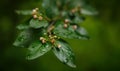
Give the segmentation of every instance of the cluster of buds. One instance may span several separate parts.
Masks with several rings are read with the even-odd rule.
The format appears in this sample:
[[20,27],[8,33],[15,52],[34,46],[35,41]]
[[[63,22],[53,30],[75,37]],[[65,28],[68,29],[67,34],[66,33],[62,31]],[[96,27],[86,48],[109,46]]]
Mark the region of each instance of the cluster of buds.
[[40,39],[42,43],[46,43],[46,39],[44,37],[40,37]]
[[53,45],[55,43],[55,39],[58,39],[58,37],[54,35],[53,37],[53,35],[49,35],[50,41]]
[[65,19],[64,22],[64,28],[67,28],[70,22],[70,20],[69,19]]
[[49,40],[45,39],[47,38],[41,37],[40,36],[40,40],[43,44],[47,42],[48,41],[49,41],[54,45],[55,45],[59,48],[62,46],[59,44],[56,45],[55,43],[56,39],[58,39],[60,38],[54,35],[53,37],[53,35],[49,35]]
[[[49,35],[50,41],[51,43],[55,45],[54,42],[55,44],[56,39],[59,39],[59,37],[55,35]],[[57,47],[60,48],[62,46],[59,44],[57,44]]]
[[33,8],[32,14],[34,19],[44,20],[42,19],[44,18],[40,15],[38,11],[39,11],[39,8],[35,8],[34,10]]
[[[64,28],[67,28],[69,26],[70,22],[70,20],[69,19],[65,19],[64,22]],[[73,29],[76,30],[77,29],[77,25],[72,25]]]
[[73,25],[72,27],[75,31],[77,29],[77,25]]

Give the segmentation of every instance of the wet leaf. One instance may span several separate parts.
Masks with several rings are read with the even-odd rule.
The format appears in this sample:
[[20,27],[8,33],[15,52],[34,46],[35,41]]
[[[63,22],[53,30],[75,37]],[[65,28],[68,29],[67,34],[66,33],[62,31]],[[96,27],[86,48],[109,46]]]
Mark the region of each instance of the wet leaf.
[[21,24],[17,26],[17,29],[22,30],[30,28],[31,27],[27,24],[29,23],[24,23],[26,24]]
[[76,30],[76,31],[80,36],[81,34],[82,39],[90,39],[90,38],[87,31],[82,27],[78,27]]
[[77,24],[81,23],[86,19],[84,17],[76,16],[72,21],[72,23],[76,23]]
[[84,5],[81,9],[81,14],[88,15],[97,15],[98,13],[95,9],[90,6]]
[[36,41],[34,42],[30,45],[28,49],[29,51],[28,52],[28,56],[26,57],[28,60],[32,60],[37,58],[43,55],[49,51],[51,50],[52,46],[50,43],[46,43],[42,44],[40,41]]
[[43,7],[45,11],[45,15],[46,13],[47,17],[52,18],[57,17],[55,16],[59,15],[59,11],[56,5],[56,0],[51,0],[53,1],[47,0],[43,0],[42,7]]
[[32,10],[16,10],[16,13],[22,15],[32,15]]
[[[74,25],[73,24],[68,26],[67,28],[64,28],[64,23],[62,22],[57,22],[55,27],[57,27],[53,30],[54,34],[56,34],[58,36],[66,38],[75,39],[84,39],[83,35],[80,34],[80,32],[78,32],[77,27],[75,30],[73,27]],[[75,25],[78,27],[79,27],[76,23]],[[76,31],[77,29],[77,33]],[[80,31],[80,30],[79,29],[79,31]]]
[[23,23],[18,25],[17,28],[17,29],[22,30],[29,29],[30,28],[29,23],[29,22],[31,19],[32,18],[29,19],[25,22]]
[[57,9],[54,5],[53,7],[49,7],[46,9],[45,10],[46,14],[49,18],[53,18],[59,15],[58,7]]
[[62,47],[57,47],[57,46],[53,48],[53,51],[57,58],[62,62],[66,64],[71,67],[75,68],[76,66],[74,63],[74,58],[75,60],[74,55],[74,53],[72,51],[70,47],[65,41],[59,40],[57,42],[56,40],[56,44],[61,46]]
[[48,26],[48,22],[45,20],[41,20],[41,21],[37,19],[31,19],[30,23],[30,27],[37,29],[37,28],[46,27]]
[[84,20],[85,22],[85,17],[82,16],[78,13],[71,13],[71,11],[68,15],[69,19],[70,19],[71,23],[78,24],[83,22]]
[[28,30],[23,30],[18,36],[13,45],[15,46],[22,47],[27,47],[29,45],[33,38],[32,39],[33,33],[34,32],[30,29],[26,29]]

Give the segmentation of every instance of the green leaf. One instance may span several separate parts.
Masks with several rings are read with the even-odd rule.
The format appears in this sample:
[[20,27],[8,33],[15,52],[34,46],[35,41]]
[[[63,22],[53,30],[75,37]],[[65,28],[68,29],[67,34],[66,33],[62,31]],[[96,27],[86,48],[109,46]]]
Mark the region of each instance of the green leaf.
[[[56,28],[55,27],[53,31],[55,35],[56,34],[58,36],[66,38],[75,39],[84,39],[83,35],[80,34],[80,32],[77,31],[76,33],[76,31],[73,27],[73,25],[70,25],[66,28],[64,28],[64,23],[59,21],[60,22],[57,22],[55,26]],[[78,28],[79,26],[75,24]],[[78,33],[79,33],[79,34],[78,34]]]
[[88,32],[82,27],[78,27],[76,30],[77,33],[82,36],[82,39],[90,39],[89,35],[88,37]]
[[16,13],[22,15],[32,15],[32,10],[17,10]]
[[31,19],[30,23],[30,27],[37,29],[43,27],[47,27],[48,26],[48,22],[45,20],[41,20],[41,21],[37,19]]
[[33,32],[31,29],[26,29],[28,30],[23,30],[18,36],[14,43],[13,44],[14,46],[23,47],[27,47],[29,45],[33,38],[32,39],[33,34],[32,36]]
[[59,15],[59,11],[57,7],[55,6],[50,6],[47,8],[45,8],[45,12],[47,16],[47,17],[52,18],[53,18]]
[[29,23],[24,23],[19,25],[18,24],[17,29],[22,30],[29,29],[31,27],[27,24]]
[[50,43],[46,43],[42,44],[40,41],[36,41],[34,42],[29,46],[28,51],[29,49],[27,59],[30,60],[36,59],[37,58],[43,55],[49,51],[51,50],[52,46]]
[[59,15],[59,11],[57,6],[56,5],[56,0],[51,0],[53,1],[47,0],[43,0],[42,7],[43,7],[45,11],[45,15],[46,13],[47,17],[52,18],[54,18]]
[[70,19],[71,23],[73,23],[77,24],[82,23],[85,19],[86,18],[82,16],[78,13],[70,13],[72,12],[68,13],[68,18]]
[[82,23],[84,20],[84,18],[79,16],[76,16],[72,21],[72,23],[77,23],[75,24]]
[[57,46],[53,48],[53,51],[57,58],[62,62],[66,64],[71,67],[75,68],[76,66],[74,62],[75,58],[74,59],[74,54],[71,49],[69,45],[64,41],[60,40],[59,40],[55,42],[57,43],[56,44],[61,46],[62,47],[57,47]]
[[83,6],[82,6],[81,10],[81,14],[88,15],[97,15],[98,13],[95,9],[90,6],[85,5]]
[[20,23],[17,27],[17,29],[22,30],[29,29],[30,28],[29,23],[29,22],[31,18],[29,19],[25,22],[21,24]]

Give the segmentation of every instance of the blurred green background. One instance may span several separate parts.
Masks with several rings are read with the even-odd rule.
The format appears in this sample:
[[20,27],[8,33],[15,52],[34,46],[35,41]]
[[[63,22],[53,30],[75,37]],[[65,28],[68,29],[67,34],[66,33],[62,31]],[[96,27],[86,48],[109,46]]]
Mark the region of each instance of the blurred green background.
[[17,25],[20,24],[22,18],[26,18],[25,17],[15,14],[15,10],[18,9],[32,9],[39,6],[39,0],[0,0],[0,71],[120,71],[120,32],[119,34],[120,28],[120,0],[87,0],[87,3],[90,3],[90,5],[97,9],[98,13],[99,11],[99,15],[92,17],[94,16],[87,16],[87,18],[83,25],[87,30],[90,35],[91,39],[91,40],[67,40],[70,44],[71,45],[76,57],[76,62],[77,68],[74,69],[67,66],[63,64],[54,56],[52,52],[49,52],[43,56],[37,59],[30,61],[25,60],[25,57],[26,49],[22,48],[15,48],[12,44],[14,41],[17,35],[18,30],[16,28]]

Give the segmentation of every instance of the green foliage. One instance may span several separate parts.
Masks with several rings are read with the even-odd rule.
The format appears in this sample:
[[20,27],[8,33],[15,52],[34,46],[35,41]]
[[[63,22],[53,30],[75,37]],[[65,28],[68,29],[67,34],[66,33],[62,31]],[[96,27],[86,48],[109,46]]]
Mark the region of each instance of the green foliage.
[[32,13],[32,11],[30,10],[16,10],[17,15],[18,14],[25,15],[31,15]]
[[[55,26],[56,28],[52,31],[54,31],[54,35],[55,34],[58,36],[66,38],[75,39],[84,39],[84,38],[88,39],[89,38],[85,36],[87,36],[87,33],[84,28],[79,27],[77,24],[71,24],[67,26],[69,27],[65,28],[64,27],[64,22],[57,22]],[[77,28],[74,28],[75,27]]]
[[92,11],[89,11],[89,9],[86,10],[86,6],[84,10],[84,4],[82,7],[82,4],[77,0],[73,1],[69,0],[43,0],[43,2],[41,5],[40,9],[38,8],[33,9],[33,11],[17,11],[18,14],[27,15],[32,15],[32,18],[28,19],[25,23],[18,25],[17,28],[21,31],[22,31],[18,36],[18,37],[14,43],[15,46],[23,47],[27,47],[28,51],[27,59],[30,60],[36,59],[37,58],[43,55],[52,49],[54,53],[59,60],[65,64],[66,64],[71,67],[75,68],[76,66],[74,62],[74,54],[71,49],[68,43],[63,40],[61,40],[62,38],[75,39],[89,39],[88,35],[85,29],[84,28],[79,26],[85,19],[82,14],[90,15],[94,15],[93,9]]
[[81,14],[88,15],[97,15],[98,13],[99,12],[95,11],[95,9],[90,6],[86,5],[85,4],[81,10]]
[[48,26],[48,22],[45,20],[39,21],[41,20],[35,19],[31,19],[30,22],[30,27],[37,29],[38,28],[47,27]]
[[18,36],[16,40],[13,45],[17,46],[24,47],[28,46],[32,39],[33,31],[32,33],[31,29],[26,29],[28,30],[23,30]]
[[59,40],[55,42],[57,43],[55,44],[57,44],[61,45],[60,49],[59,47],[54,47],[53,50],[54,53],[60,61],[66,64],[71,67],[76,67],[76,65],[74,63],[74,55],[70,47],[66,42],[62,40],[63,41]]
[[27,59],[30,60],[37,58],[38,58],[38,57],[43,55],[49,51],[50,51],[50,50],[52,47],[53,46],[49,43],[42,44],[40,41],[36,41],[34,42],[29,46],[28,51],[29,49]]
[[22,24],[18,25],[17,28],[17,29],[22,30],[29,29],[30,28],[29,23],[30,19],[28,20]]

